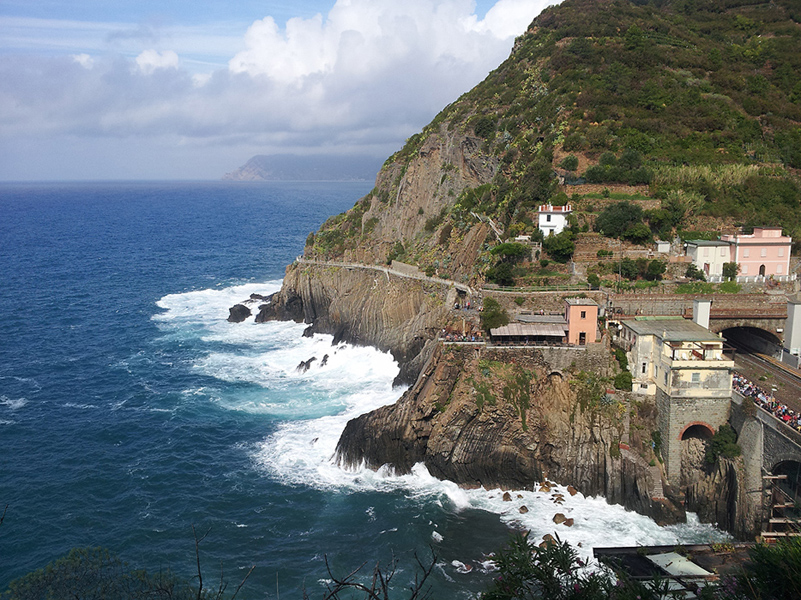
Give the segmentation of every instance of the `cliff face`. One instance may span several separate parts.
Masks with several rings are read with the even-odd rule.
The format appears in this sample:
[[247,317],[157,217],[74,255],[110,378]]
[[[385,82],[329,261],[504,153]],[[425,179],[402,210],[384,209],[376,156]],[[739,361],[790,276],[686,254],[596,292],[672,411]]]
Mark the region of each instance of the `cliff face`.
[[389,275],[379,270],[326,266],[303,263],[288,267],[281,291],[271,298],[271,302],[263,307],[256,319],[260,322],[272,319],[293,320],[310,324],[310,332],[334,334],[335,340],[374,346],[384,351],[390,351],[402,368],[395,383],[410,384],[415,381],[420,370],[430,354],[436,332],[448,318],[448,307],[452,306],[457,291],[438,285]]
[[573,486],[586,495],[599,495],[667,523],[683,519],[683,511],[667,501],[652,501],[653,482],[647,464],[622,455],[618,445],[625,431],[624,406],[616,400],[607,400],[595,374],[554,370],[541,353],[438,346],[416,384],[394,405],[384,407],[349,422],[338,443],[337,459],[345,467],[365,463],[374,469],[387,464],[400,473],[407,473],[416,462],[424,462],[432,475],[469,486],[529,489],[546,479]]

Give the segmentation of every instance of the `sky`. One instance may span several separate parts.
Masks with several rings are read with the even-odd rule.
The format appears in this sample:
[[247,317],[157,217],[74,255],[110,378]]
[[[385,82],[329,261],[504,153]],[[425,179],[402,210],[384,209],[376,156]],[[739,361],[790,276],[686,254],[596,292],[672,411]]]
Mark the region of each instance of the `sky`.
[[0,0],[0,181],[218,179],[258,154],[357,154],[386,158],[451,102],[478,83],[508,56],[516,36],[522,34],[535,16],[556,0],[307,0],[221,2],[217,0]]

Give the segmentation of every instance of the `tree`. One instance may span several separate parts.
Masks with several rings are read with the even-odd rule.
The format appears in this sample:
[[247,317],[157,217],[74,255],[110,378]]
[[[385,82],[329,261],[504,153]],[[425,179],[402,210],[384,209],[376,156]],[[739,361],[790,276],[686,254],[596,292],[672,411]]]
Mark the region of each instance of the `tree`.
[[578,167],[579,162],[577,157],[571,154],[562,159],[562,160],[559,164],[560,167],[568,171],[575,171]]
[[685,272],[685,276],[692,279],[702,281],[707,281],[704,272],[700,269],[693,263],[690,263],[687,268]]
[[655,259],[649,262],[645,277],[648,281],[654,281],[661,280],[662,276],[666,271],[666,263]]
[[738,263],[734,262],[728,262],[723,264],[722,269],[722,274],[725,279],[730,280],[735,280],[737,276],[740,271],[740,267]]
[[483,303],[483,310],[481,314],[481,326],[487,333],[491,330],[508,324],[510,319],[506,310],[493,298],[486,298]]
[[642,222],[643,212],[640,206],[632,204],[627,201],[623,201],[607,207],[599,214],[595,222],[595,229],[608,237],[620,238],[628,230],[633,226]]
[[508,262],[501,262],[487,270],[486,275],[488,280],[500,286],[509,287],[514,286],[515,282],[514,273],[514,268],[512,264]]
[[594,289],[598,289],[601,284],[600,278],[596,273],[592,273],[587,276],[587,281],[590,286]]
[[553,260],[563,263],[568,261],[572,256],[575,250],[575,244],[573,240],[573,234],[568,230],[566,230],[557,235],[550,235],[543,240],[543,247]]
[[490,254],[496,256],[501,260],[514,263],[517,262],[530,254],[530,248],[523,244],[511,242],[507,242],[496,245],[490,250]]

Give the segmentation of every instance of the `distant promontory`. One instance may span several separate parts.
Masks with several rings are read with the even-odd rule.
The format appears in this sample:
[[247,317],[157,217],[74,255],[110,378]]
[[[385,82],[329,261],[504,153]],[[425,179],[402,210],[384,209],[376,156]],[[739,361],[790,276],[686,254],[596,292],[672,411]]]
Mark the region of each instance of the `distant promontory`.
[[232,181],[372,181],[383,164],[380,158],[365,156],[343,156],[315,155],[305,156],[286,154],[277,154],[273,155],[258,155],[248,160],[246,164],[231,172],[224,175],[221,179]]

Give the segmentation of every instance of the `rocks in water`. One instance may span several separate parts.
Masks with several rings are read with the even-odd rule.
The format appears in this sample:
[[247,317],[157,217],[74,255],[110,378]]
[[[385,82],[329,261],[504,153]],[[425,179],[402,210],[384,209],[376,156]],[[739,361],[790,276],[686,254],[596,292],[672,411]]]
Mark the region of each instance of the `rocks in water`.
[[529,510],[526,505],[522,505],[519,509],[519,513],[524,514],[528,513],[529,511]]
[[302,337],[307,338],[312,338],[314,334],[313,327],[313,325],[309,325],[309,326],[305,328],[302,334]]
[[227,322],[238,323],[242,322],[252,315],[250,308],[249,308],[243,304],[237,304],[229,309],[229,317],[227,318]]
[[503,495],[502,500],[505,502],[511,502],[512,500],[511,494],[509,492],[505,492]]
[[269,298],[270,297],[255,293],[251,293],[250,295],[250,299],[254,301],[259,300],[266,301],[264,300],[269,300]]
[[553,522],[557,525],[562,524],[568,527],[572,527],[574,523],[574,518],[568,518],[562,513],[556,513],[553,518]]
[[316,357],[312,357],[306,361],[301,361],[296,368],[297,371],[301,373],[308,371],[311,366],[312,362],[317,361]]
[[326,366],[328,361],[329,355],[327,354],[325,354],[321,361],[320,366]]

